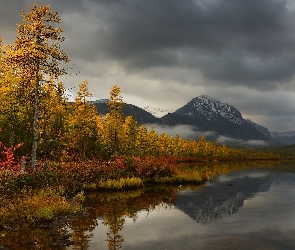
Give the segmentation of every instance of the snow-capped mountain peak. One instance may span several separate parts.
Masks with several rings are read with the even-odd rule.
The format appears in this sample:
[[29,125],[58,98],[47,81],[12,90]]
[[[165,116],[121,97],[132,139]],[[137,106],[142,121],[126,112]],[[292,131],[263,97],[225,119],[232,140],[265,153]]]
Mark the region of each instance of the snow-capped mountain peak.
[[187,115],[191,116],[198,115],[202,115],[206,116],[208,120],[210,120],[214,118],[222,117],[234,123],[239,124],[243,124],[245,121],[242,117],[241,113],[234,107],[233,106],[226,103],[221,102],[204,95],[200,96],[192,99],[188,104],[191,107],[186,114]]
[[155,116],[155,117],[160,118],[169,113],[172,113],[176,110],[172,110],[157,108],[155,108],[148,106],[141,108],[148,112]]

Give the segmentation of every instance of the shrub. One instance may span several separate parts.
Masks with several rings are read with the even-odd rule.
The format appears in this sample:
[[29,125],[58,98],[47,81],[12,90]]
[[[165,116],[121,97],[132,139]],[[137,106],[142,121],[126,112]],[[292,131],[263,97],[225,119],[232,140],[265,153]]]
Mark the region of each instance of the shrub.
[[20,161],[15,160],[14,151],[23,145],[23,143],[20,143],[10,148],[6,146],[1,142],[0,143],[0,181],[4,178],[5,178],[13,176],[17,176],[20,174],[21,164],[24,159],[24,157],[22,157]]

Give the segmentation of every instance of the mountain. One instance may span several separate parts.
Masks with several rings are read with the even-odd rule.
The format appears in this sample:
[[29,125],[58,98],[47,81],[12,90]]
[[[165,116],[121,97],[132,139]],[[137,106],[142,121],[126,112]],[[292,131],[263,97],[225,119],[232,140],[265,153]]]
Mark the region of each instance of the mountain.
[[[139,124],[156,123],[158,122],[158,118],[155,117],[155,116],[148,112],[143,109],[131,104],[125,104],[122,111],[124,117],[128,116],[133,115],[133,117]],[[105,115],[108,113],[108,109],[107,102],[110,100],[106,99],[102,99],[91,103],[95,106],[100,114]]]
[[252,124],[256,129],[267,136],[271,139],[280,143],[285,144],[295,144],[295,131],[287,132],[271,132],[266,128],[249,120],[247,121]]
[[255,123],[252,121],[248,119],[247,118],[247,122],[254,126],[256,129],[257,130],[271,139],[273,139],[273,138],[269,130],[265,127],[256,123]]
[[197,131],[212,131],[216,138],[221,135],[239,140],[260,140],[269,141],[270,138],[258,131],[255,127],[242,117],[241,113],[234,107],[230,105],[213,99],[203,95],[202,96],[194,98],[185,105],[174,112],[166,115],[159,119],[159,123],[163,125],[168,125],[172,126],[180,124],[193,125]]
[[96,104],[94,103],[107,103],[111,100],[107,99],[98,99],[100,100],[96,100],[90,103]]
[[273,139],[279,142],[286,144],[295,144],[295,131],[290,131],[292,132],[272,132],[271,135]]

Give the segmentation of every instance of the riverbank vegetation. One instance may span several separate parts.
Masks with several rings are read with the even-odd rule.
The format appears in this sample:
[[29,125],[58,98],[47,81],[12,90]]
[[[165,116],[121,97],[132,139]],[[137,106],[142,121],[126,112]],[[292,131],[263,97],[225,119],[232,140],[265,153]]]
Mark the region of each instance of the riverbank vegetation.
[[[79,86],[79,90],[73,104],[70,104],[65,94],[65,87],[57,78],[66,73],[66,69],[59,67],[70,60],[60,48],[60,43],[64,41],[61,29],[53,26],[60,20],[57,12],[52,12],[49,5],[41,6],[34,2],[28,13],[22,12],[23,19],[17,29],[17,37],[14,44],[4,46],[0,38],[0,129],[0,205],[0,226],[18,220],[30,223],[52,219],[61,213],[71,213],[82,210],[83,192],[87,190],[108,189],[123,189],[138,188],[151,183],[201,183],[212,177],[214,172],[213,163],[228,161],[278,160],[280,156],[272,152],[236,149],[207,141],[203,136],[198,140],[189,140],[181,138],[177,135],[173,137],[165,133],[159,134],[153,128],[149,129],[147,125],[140,125],[131,116],[123,117],[122,110],[124,104],[120,87],[116,85],[111,88],[108,105],[109,113],[103,117],[90,102],[91,94],[88,90],[88,83],[85,79]],[[192,169],[188,166],[190,162],[198,163],[200,167]]]

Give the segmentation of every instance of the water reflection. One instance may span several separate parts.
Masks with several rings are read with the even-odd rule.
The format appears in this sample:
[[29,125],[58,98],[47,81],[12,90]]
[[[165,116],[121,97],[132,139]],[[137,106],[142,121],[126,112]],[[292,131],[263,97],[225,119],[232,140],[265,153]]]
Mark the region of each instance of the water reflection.
[[103,227],[108,229],[104,234],[104,242],[101,242],[102,249],[106,249],[104,243],[107,242],[108,249],[120,249],[124,240],[121,232],[123,228],[126,218],[131,219],[135,223],[137,219],[138,211],[144,211],[148,213],[152,212],[158,204],[169,204],[164,202],[174,203],[176,195],[175,188],[158,188],[152,189],[123,192],[111,192],[113,193],[99,192],[86,195],[85,205],[86,209],[85,213],[76,217],[65,220],[63,219],[64,225],[56,224],[43,225],[39,228],[10,228],[0,231],[0,250],[13,249],[17,250],[30,249],[77,249],[84,250],[91,249],[91,242],[94,236],[93,232],[95,229]]
[[177,208],[189,215],[192,219],[202,223],[206,223],[214,219],[217,219],[238,212],[243,205],[245,199],[249,199],[255,196],[256,193],[268,191],[272,183],[272,180],[269,174],[262,174],[250,175],[250,173],[244,172],[243,175],[233,176],[223,181],[218,182],[213,185],[207,185],[198,192],[188,191],[179,193],[176,200]]
[[86,205],[88,208],[88,216],[84,218],[79,217],[69,223],[69,227],[72,231],[72,238],[75,244],[72,249],[89,249],[89,239],[93,237],[92,232],[95,228],[100,228],[103,226],[107,228],[106,233],[103,229],[105,236],[104,242],[100,239],[101,243],[96,245],[96,249],[99,245],[104,246],[106,241],[109,249],[120,249],[124,240],[122,233],[126,218],[130,219],[135,223],[137,220],[138,212],[141,211],[151,212],[157,205],[162,204],[163,206],[165,199],[172,203],[175,202],[176,193],[174,188],[160,188],[158,189],[152,189],[126,192],[104,193],[99,192],[90,194],[86,197]]
[[85,211],[82,215],[64,220],[55,225],[44,225],[40,228],[30,229],[9,229],[0,231],[0,250],[17,249],[60,249],[64,250],[123,249],[211,249],[238,249],[243,249],[259,247],[267,249],[295,249],[295,221],[292,221],[295,216],[295,173],[275,172],[268,170],[253,170],[236,172],[224,176],[220,176],[216,182],[207,184],[203,186],[194,186],[178,188],[174,187],[161,187],[124,192],[99,192],[87,194],[85,204]]

